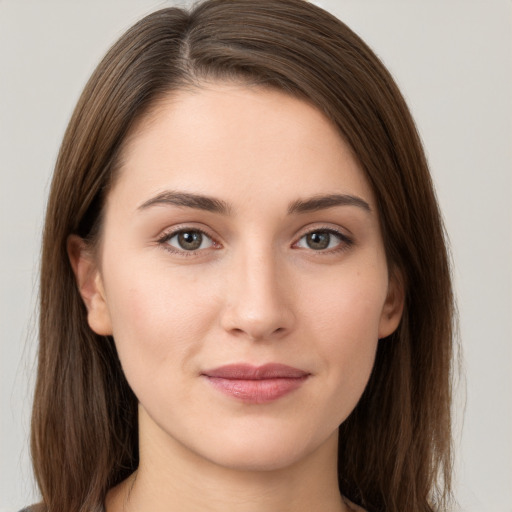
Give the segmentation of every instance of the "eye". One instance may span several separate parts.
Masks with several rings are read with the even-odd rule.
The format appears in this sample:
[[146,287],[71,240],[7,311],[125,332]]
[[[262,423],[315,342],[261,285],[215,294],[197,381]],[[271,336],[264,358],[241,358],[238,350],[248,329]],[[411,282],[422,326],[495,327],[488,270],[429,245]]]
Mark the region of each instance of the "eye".
[[322,251],[337,248],[342,245],[350,245],[351,241],[349,238],[334,230],[328,229],[320,229],[308,233],[301,237],[295,245],[300,248],[311,249],[315,251]]
[[179,251],[191,252],[209,248],[215,245],[214,241],[202,231],[195,229],[183,229],[170,234],[164,237],[161,242],[166,244]]

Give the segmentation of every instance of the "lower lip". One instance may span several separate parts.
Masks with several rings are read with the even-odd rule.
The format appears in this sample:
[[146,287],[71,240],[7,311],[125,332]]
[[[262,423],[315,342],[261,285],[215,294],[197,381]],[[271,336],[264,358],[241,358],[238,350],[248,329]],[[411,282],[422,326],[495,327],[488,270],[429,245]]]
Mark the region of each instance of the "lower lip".
[[223,393],[247,403],[260,404],[274,401],[292,392],[300,387],[308,376],[296,378],[275,378],[255,380],[228,379],[216,377],[207,377],[208,381],[217,389]]

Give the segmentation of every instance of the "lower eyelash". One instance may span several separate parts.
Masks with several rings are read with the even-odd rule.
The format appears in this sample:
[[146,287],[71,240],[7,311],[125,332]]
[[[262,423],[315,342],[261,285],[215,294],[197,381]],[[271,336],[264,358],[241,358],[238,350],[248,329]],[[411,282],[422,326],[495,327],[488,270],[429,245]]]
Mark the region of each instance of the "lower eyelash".
[[316,232],[325,232],[335,236],[340,239],[340,243],[338,247],[323,250],[313,251],[319,254],[331,254],[344,251],[353,246],[355,242],[352,238],[341,232],[337,230],[330,227],[326,227],[324,228],[320,227],[307,232],[303,234],[300,238]]
[[[339,246],[332,249],[313,251],[320,254],[325,253],[330,254],[344,251],[354,245],[354,240],[336,229],[330,228],[318,228],[305,233],[298,240],[309,234],[321,231],[331,234],[339,238],[340,242]],[[158,245],[168,252],[186,257],[195,256],[202,251],[197,250],[193,251],[180,250],[166,243],[167,242],[179,233],[187,230],[187,228],[181,228],[168,233],[163,234],[157,241]],[[196,231],[209,238],[213,241],[214,245],[218,243],[207,233],[203,230],[195,228],[193,229],[189,229],[188,231]]]
[[157,244],[167,251],[173,254],[178,254],[185,257],[195,256],[205,249],[199,250],[190,251],[184,250],[180,250],[166,243],[175,236],[181,232],[192,231],[200,233],[204,236],[212,240],[213,244],[217,246],[217,242],[207,233],[203,230],[197,228],[189,229],[185,227],[185,228],[176,229],[168,233],[164,233],[161,237],[157,239]]

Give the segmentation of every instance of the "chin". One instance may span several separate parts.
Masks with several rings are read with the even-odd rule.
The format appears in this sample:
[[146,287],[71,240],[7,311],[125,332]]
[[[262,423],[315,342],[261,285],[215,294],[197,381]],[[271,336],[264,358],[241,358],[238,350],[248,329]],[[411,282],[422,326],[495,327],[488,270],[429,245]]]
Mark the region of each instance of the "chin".
[[[262,472],[275,471],[288,468],[308,459],[323,450],[328,450],[336,457],[337,451],[338,429],[333,433],[313,439],[304,435],[295,435],[289,431],[284,432],[280,435],[276,432],[261,431],[260,435],[246,436],[237,436],[208,446],[204,453],[209,460],[217,465],[237,471]],[[211,448],[219,446],[219,450]]]
[[231,447],[220,454],[213,454],[210,460],[217,465],[233,470],[245,472],[261,472],[278,471],[294,465],[304,458],[308,454],[306,450],[298,450],[297,447],[280,447],[278,450],[273,443],[271,445],[260,449],[255,449],[256,447],[248,447],[245,449]]

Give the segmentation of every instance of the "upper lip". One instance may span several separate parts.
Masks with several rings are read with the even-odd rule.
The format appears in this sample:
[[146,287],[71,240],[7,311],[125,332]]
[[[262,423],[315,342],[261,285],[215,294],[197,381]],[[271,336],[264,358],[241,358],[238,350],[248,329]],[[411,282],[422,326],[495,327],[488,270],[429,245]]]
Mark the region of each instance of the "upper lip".
[[270,363],[259,366],[244,363],[242,364],[231,364],[208,370],[203,372],[203,375],[210,377],[234,380],[260,380],[282,378],[302,378],[308,376],[308,372],[284,364]]

